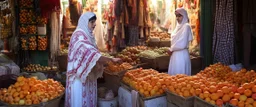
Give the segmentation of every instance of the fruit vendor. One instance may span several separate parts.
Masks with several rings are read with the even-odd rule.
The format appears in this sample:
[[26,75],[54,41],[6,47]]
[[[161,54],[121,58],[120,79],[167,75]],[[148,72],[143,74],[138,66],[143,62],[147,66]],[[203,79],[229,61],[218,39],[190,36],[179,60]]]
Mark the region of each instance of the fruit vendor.
[[170,60],[168,71],[168,74],[172,75],[181,74],[191,75],[191,64],[189,52],[188,50],[189,42],[192,41],[193,37],[191,27],[188,22],[189,22],[189,20],[187,12],[184,8],[177,8],[175,12],[177,23],[176,27],[172,33],[171,34],[171,46],[168,53],[171,55]]
[[85,12],[87,13],[82,14],[78,21],[78,25],[76,29],[72,35],[69,47],[68,59],[67,74],[66,94],[65,103],[65,107],[96,107],[97,105],[97,78],[101,77],[103,72],[103,65],[110,61],[117,62],[121,61],[120,60],[119,58],[110,58],[102,56],[98,49],[96,44],[94,35],[92,33],[96,25],[96,16],[94,13],[90,12]]

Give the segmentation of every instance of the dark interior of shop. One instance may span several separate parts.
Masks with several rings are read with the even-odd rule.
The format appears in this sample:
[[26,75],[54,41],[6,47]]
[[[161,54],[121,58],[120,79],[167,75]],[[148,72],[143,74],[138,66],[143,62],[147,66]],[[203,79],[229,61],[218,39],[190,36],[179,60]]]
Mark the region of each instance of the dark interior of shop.
[[242,0],[237,0],[236,3],[237,8],[236,13],[237,27],[236,43],[237,49],[236,51],[237,55],[236,60],[238,63],[242,62],[245,68],[252,69],[256,70],[256,49],[255,51],[256,45],[256,37],[255,33],[256,29],[256,9],[255,4],[256,6],[256,1],[254,0],[246,0],[240,1]]

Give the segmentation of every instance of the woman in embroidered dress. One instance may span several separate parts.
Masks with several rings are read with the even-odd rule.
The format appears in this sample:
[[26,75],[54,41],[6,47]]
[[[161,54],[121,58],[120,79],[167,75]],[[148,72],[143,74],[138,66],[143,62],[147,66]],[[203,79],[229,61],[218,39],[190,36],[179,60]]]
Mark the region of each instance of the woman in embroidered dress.
[[189,52],[188,50],[189,42],[193,39],[192,32],[191,28],[188,22],[189,22],[189,20],[187,12],[184,8],[180,8],[176,9],[175,13],[177,21],[177,23],[176,27],[172,33],[171,34],[171,46],[168,52],[171,56],[168,70],[168,74],[172,75],[181,74],[191,75],[191,64]]
[[96,15],[94,13],[90,12],[85,12],[87,13],[82,14],[80,18],[79,17],[78,25],[76,29],[73,33],[70,41],[68,57],[67,76],[66,93],[65,100],[65,107],[96,107],[97,105],[97,78],[102,76],[103,70],[103,65],[107,63],[106,62],[110,61],[117,62],[121,60],[117,58],[109,58],[102,56],[98,50],[95,40],[94,36],[92,32],[96,25],[95,23],[96,19]]

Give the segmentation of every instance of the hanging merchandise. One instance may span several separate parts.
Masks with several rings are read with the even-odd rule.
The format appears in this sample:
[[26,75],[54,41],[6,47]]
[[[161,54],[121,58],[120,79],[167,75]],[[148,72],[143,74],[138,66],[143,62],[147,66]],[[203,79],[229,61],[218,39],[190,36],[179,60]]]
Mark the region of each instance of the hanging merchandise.
[[56,61],[56,57],[58,50],[59,52],[60,46],[59,48],[60,44],[60,33],[59,35],[60,31],[59,33],[60,28],[59,23],[59,13],[57,12],[52,12],[50,20],[51,22],[51,29],[50,44],[50,56],[51,62],[52,62]]
[[[39,1],[40,7],[41,13],[43,17],[48,17],[51,13],[53,10],[58,10],[60,7],[60,0],[39,0]],[[38,1],[38,0],[35,0],[37,1]]]
[[16,32],[15,32],[16,30],[15,21],[14,21],[16,17],[15,16],[15,1],[13,0],[3,0],[1,1],[0,2],[0,39],[1,39],[0,41],[3,41],[3,50],[0,51],[5,52],[10,52],[15,51],[15,49],[16,45],[12,43],[15,41],[15,36],[14,36]]
[[77,26],[78,21],[80,16],[82,13],[82,9],[81,5],[78,1],[74,0],[69,0],[69,5],[70,15],[71,23],[76,26]]
[[214,30],[212,50],[214,58],[214,62],[220,62],[224,64],[229,65],[234,64],[234,39],[234,25],[233,14],[234,16],[233,9],[233,0],[217,0],[216,3],[216,12],[215,19]]
[[97,4],[97,10],[96,14],[97,18],[96,23],[97,26],[95,27],[94,32],[96,43],[100,51],[106,51],[106,47],[105,42],[103,35],[104,35],[104,30],[103,30],[104,28],[102,23],[102,19],[101,15],[102,17],[101,4],[101,0],[99,0]]

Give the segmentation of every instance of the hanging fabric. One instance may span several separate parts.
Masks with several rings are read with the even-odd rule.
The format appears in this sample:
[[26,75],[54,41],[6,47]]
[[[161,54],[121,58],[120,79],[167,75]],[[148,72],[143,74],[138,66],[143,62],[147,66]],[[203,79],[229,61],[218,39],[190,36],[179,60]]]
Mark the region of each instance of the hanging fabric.
[[104,34],[104,30],[103,30],[104,28],[102,22],[101,7],[101,0],[99,0],[97,6],[97,12],[96,14],[97,18],[96,22],[96,26],[94,30],[94,33],[97,45],[100,51],[106,51],[106,47],[104,37],[103,38]]
[[51,11],[56,9],[54,8],[60,8],[60,0],[40,0],[40,3],[39,1],[41,12],[43,17],[49,17],[47,16],[51,14],[49,13],[53,12]]
[[60,43],[60,30],[59,21],[60,23],[59,18],[59,13],[55,11],[53,12],[52,12],[50,20],[51,25],[51,29],[50,42],[50,59],[52,62],[56,61],[56,59],[57,53],[60,48],[59,49]]
[[234,64],[234,44],[235,40],[234,29],[234,25],[233,14],[234,16],[233,9],[233,0],[216,0],[216,12],[214,28],[213,41],[213,45],[212,50],[214,58],[214,63],[219,62],[220,62],[227,65]]

